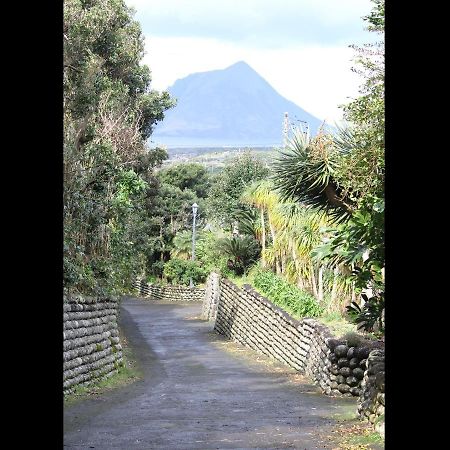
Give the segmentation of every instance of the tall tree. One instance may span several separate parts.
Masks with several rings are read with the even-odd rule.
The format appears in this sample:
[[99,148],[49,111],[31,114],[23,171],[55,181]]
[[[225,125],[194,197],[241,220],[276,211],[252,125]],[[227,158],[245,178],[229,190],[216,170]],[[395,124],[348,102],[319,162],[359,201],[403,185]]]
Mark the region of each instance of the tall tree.
[[135,166],[138,162],[145,163],[149,169],[160,160],[161,151],[156,149],[154,157],[142,158],[149,151],[145,144],[156,123],[163,119],[165,110],[174,105],[167,92],[160,93],[150,89],[151,77],[149,67],[140,64],[144,53],[144,41],[139,24],[132,17],[132,12],[122,0],[64,0],[64,46],[64,286],[86,292],[97,293],[123,285],[133,270],[132,243],[128,238],[135,208],[148,184],[138,173]]

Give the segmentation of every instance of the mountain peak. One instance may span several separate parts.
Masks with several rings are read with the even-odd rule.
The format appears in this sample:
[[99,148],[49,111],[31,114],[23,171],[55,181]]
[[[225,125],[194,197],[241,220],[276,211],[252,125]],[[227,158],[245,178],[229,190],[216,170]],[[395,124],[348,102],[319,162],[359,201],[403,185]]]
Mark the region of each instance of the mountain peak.
[[208,141],[235,142],[255,144],[281,144],[284,113],[288,112],[291,119],[297,118],[308,123],[312,134],[321,125],[321,121],[277,93],[272,86],[244,61],[239,61],[224,69],[192,74],[177,81],[168,91],[178,100],[176,108],[166,112],[164,121],[155,128],[153,137],[163,143],[167,139]]
[[226,68],[224,70],[228,71],[231,70],[237,70],[241,71],[246,70],[246,71],[251,70],[249,71],[256,72],[244,61],[239,61]]

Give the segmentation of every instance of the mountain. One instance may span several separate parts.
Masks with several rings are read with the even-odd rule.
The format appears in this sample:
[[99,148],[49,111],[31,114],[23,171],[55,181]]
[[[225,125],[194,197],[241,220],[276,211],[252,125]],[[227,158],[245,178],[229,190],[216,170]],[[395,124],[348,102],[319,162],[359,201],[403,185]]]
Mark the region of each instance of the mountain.
[[241,61],[225,69],[192,74],[175,82],[168,90],[177,100],[177,106],[166,112],[164,120],[156,126],[151,141],[169,146],[179,145],[206,146],[214,145],[231,146],[281,145],[284,113],[288,112],[290,121],[294,123],[299,120],[307,122],[312,136],[316,133],[322,122],[292,102],[277,93],[274,88],[246,63]]

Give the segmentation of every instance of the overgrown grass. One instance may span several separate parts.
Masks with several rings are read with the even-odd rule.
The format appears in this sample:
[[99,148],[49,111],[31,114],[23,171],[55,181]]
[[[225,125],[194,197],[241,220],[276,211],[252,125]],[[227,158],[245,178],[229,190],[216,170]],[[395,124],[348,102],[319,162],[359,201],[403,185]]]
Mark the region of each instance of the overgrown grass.
[[327,326],[334,335],[340,336],[352,332],[356,333],[357,329],[356,324],[350,323],[341,313],[337,312],[333,312],[329,313],[325,313],[317,318],[317,320]]
[[99,396],[107,392],[130,384],[142,378],[142,373],[139,368],[131,348],[128,344],[126,337],[120,332],[120,339],[122,347],[123,359],[123,364],[118,367],[118,372],[110,377],[108,378],[95,381],[91,384],[86,386],[77,386],[72,393],[65,395],[64,400],[64,405],[69,406],[79,401],[84,400],[93,396]]

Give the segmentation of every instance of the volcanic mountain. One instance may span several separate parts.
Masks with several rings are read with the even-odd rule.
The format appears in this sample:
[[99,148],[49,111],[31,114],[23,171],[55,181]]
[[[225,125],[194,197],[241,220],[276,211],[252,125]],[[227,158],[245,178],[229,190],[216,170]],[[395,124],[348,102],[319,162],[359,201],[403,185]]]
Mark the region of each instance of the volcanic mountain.
[[291,123],[307,122],[311,135],[316,133],[322,122],[292,102],[282,96],[252,68],[242,60],[224,69],[191,74],[184,78],[177,80],[168,90],[177,100],[177,106],[166,112],[164,120],[156,126],[152,138],[153,142],[170,146],[182,145],[203,146],[219,145],[224,146],[281,145],[283,136],[283,126],[284,112],[288,113]]

